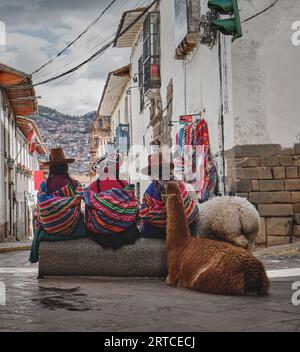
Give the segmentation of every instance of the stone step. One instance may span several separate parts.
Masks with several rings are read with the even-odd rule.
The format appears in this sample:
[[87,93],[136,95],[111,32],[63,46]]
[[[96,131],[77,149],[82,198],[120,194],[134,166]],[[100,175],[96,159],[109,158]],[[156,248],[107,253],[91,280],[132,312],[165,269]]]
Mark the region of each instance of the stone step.
[[165,277],[167,272],[166,267],[165,241],[161,239],[155,239],[141,238],[133,245],[126,245],[116,250],[108,249],[104,249],[99,245],[89,239],[85,239],[56,242],[41,242],[39,250],[39,278],[50,276],[92,276],[125,277]]

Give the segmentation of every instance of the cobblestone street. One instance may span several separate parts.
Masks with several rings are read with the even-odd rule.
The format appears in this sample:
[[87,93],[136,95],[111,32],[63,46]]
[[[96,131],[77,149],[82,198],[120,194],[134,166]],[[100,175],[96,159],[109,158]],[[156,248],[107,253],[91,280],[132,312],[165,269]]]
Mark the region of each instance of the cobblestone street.
[[[40,280],[36,279],[37,267],[28,265],[28,251],[0,254],[0,280],[6,285],[6,305],[0,306],[1,317],[0,322],[0,331],[162,331],[300,331],[300,305],[294,306],[291,302],[293,292],[291,283],[300,279],[296,277],[272,279],[270,295],[265,297],[227,297],[210,295],[184,289],[175,289],[166,285],[163,280],[79,278],[61,278]],[[291,268],[300,267],[300,258],[298,253],[284,256],[265,256],[263,260],[269,269]]]

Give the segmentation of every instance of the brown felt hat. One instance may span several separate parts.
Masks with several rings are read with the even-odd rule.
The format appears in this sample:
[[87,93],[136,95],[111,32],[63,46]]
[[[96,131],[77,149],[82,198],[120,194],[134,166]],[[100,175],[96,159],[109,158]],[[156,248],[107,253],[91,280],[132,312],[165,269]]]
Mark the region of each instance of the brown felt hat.
[[60,146],[59,148],[52,148],[50,151],[49,161],[43,163],[44,166],[48,166],[59,165],[70,164],[75,162],[75,159],[70,158],[66,158],[63,150]]

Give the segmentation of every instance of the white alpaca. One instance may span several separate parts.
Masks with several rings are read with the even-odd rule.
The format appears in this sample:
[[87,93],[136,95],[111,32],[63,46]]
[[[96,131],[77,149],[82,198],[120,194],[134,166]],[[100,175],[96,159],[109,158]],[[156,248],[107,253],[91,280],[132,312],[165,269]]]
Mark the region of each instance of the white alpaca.
[[260,223],[259,215],[256,209],[247,199],[234,196],[223,196],[217,197],[199,205],[200,213],[199,218],[196,225],[197,229],[196,231],[198,236],[225,241],[244,248],[247,248],[254,243],[259,233]]

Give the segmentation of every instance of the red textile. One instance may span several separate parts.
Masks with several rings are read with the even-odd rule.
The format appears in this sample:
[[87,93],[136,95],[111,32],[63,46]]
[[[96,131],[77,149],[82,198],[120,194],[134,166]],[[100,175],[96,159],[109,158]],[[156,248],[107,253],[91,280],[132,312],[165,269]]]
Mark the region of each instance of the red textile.
[[[104,180],[100,180],[100,191],[103,192],[109,190],[113,189],[111,188],[122,189],[128,186],[128,182],[124,180],[120,180],[120,181],[112,179],[108,179]],[[99,181],[95,180],[90,186],[91,191],[96,192],[94,193],[99,193],[99,191],[97,183]]]
[[42,182],[43,182],[44,178],[44,171],[42,170],[35,170],[34,173],[34,190],[38,191]]

